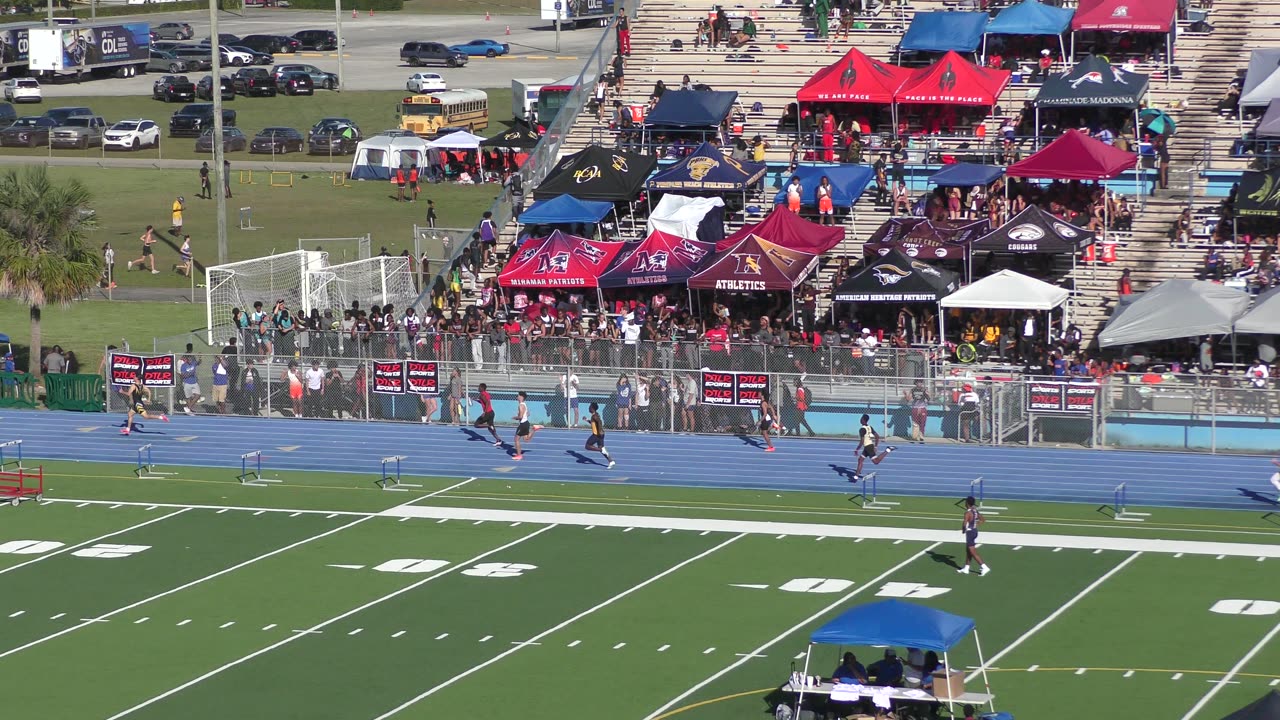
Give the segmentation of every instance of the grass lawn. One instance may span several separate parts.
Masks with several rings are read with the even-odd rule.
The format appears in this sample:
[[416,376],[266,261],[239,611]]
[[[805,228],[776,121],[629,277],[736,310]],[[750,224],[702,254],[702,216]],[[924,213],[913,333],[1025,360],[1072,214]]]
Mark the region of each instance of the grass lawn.
[[[316,122],[325,117],[345,117],[354,121],[367,137],[397,126],[396,105],[406,94],[401,91],[350,91],[341,93],[318,90],[314,96],[238,97],[225,105],[237,113],[237,127],[251,137],[265,126],[290,126],[304,133]],[[20,113],[37,115],[52,107],[87,106],[111,123],[124,119],[140,117],[155,120],[164,128],[165,133],[159,149],[145,149],[134,152],[110,151],[112,157],[184,159],[211,159],[212,154],[196,154],[194,138],[169,138],[167,132],[169,117],[184,105],[177,103],[164,103],[146,96],[123,96],[119,97],[70,97],[47,101],[33,108],[19,108]],[[488,128],[476,134],[491,136],[508,129],[502,122],[509,120],[511,99],[509,88],[488,89],[491,117]],[[60,157],[102,157],[105,151],[97,147],[84,150],[53,150],[52,155]],[[50,148],[11,148],[0,148],[0,155],[27,155],[50,156]],[[330,162],[331,157],[292,153],[278,159],[292,161]],[[268,155],[252,155],[239,151],[227,155],[234,165],[238,159],[270,160]],[[350,162],[350,156],[337,156],[333,162]],[[195,82],[206,73],[193,73],[188,76]]]
[[[117,303],[84,301],[65,308],[56,306],[44,308],[42,320],[42,341],[45,346],[60,345],[66,350],[75,352],[80,362],[82,372],[96,373],[106,345],[113,344],[120,346],[122,339],[127,340],[133,349],[150,351],[153,337],[175,335],[205,325],[204,306],[186,303],[141,302]],[[0,304],[0,333],[8,334],[14,346],[15,360],[20,369],[25,369],[29,347],[29,316],[27,306],[17,301],[3,300]]]

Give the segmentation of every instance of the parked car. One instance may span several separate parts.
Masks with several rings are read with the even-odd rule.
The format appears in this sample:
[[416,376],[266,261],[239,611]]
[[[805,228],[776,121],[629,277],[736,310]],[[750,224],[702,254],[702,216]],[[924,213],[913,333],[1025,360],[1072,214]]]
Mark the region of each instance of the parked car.
[[151,147],[158,146],[160,142],[161,131],[159,125],[155,121],[144,119],[131,119],[119,121],[106,130],[103,143],[104,149],[138,150],[143,147]]
[[188,71],[200,71],[210,69],[212,65],[211,52],[207,47],[186,46],[173,49],[172,54],[186,62]]
[[146,68],[147,72],[159,72],[178,73],[185,72],[188,67],[188,62],[171,50],[158,50],[153,46]]
[[5,102],[0,102],[0,128],[6,127],[17,119],[16,110],[12,104]]
[[107,126],[105,120],[99,116],[78,115],[67,118],[62,124],[56,127],[50,132],[49,141],[50,146],[56,148],[78,148],[83,149],[93,146],[100,146],[103,142],[103,133]]
[[250,96],[275,96],[277,92],[277,87],[273,77],[265,68],[242,68],[232,76],[235,93]]
[[[241,39],[239,36],[229,33],[219,33],[219,45],[227,45],[238,44]],[[201,46],[207,47],[211,45],[211,38],[207,36],[198,43]]]
[[33,78],[13,78],[4,82],[4,99],[16,103],[23,103],[27,102],[38,103],[42,101],[42,92],[39,82]]
[[460,67],[466,64],[469,56],[461,52],[451,50],[442,43],[410,41],[404,44],[400,52],[401,60],[413,67],[430,64],[441,64],[451,67]]
[[[249,139],[240,129],[233,127],[223,127],[223,152],[245,151],[248,147]],[[213,149],[213,128],[208,128],[196,141],[195,150],[199,153],[211,153]]]
[[[185,106],[171,116],[169,123],[170,137],[199,137],[205,130],[213,126],[213,105],[209,103],[194,103]],[[236,111],[224,108],[222,114],[224,127],[236,126]]]
[[286,72],[279,76],[276,82],[279,90],[287,95],[314,95],[315,86],[311,78],[308,74],[301,72]]
[[285,154],[291,152],[303,152],[304,140],[301,134],[296,129],[285,127],[268,127],[259,132],[252,140],[249,147],[249,152],[256,154]]
[[447,83],[442,76],[436,73],[420,73],[422,72],[411,75],[406,83],[406,89],[411,92],[420,93],[426,93],[443,91],[447,90]]
[[10,126],[0,131],[0,146],[19,146],[32,147],[48,145],[50,132],[59,123],[50,117],[40,116],[28,116],[19,118]]
[[258,51],[271,54],[282,53],[296,53],[300,48],[301,43],[296,38],[280,35],[256,34],[243,37],[237,45]]
[[194,34],[193,28],[190,24],[183,22],[165,22],[157,25],[152,28],[152,32],[156,39],[173,40],[183,41],[191,39]]
[[471,56],[483,56],[491,58],[501,55],[507,55],[510,51],[510,45],[487,39],[478,39],[448,47],[452,51],[459,52]]
[[327,51],[325,50],[336,50],[338,46],[338,40],[335,32],[331,30],[304,30],[293,34],[293,38],[299,42],[299,49]]
[[275,59],[272,54],[255,50],[251,48],[240,46],[230,46],[231,50],[249,55],[252,59],[249,64],[254,65],[269,65],[273,64]]
[[153,40],[150,44],[150,50],[157,51],[171,52],[180,47],[189,47],[190,45],[186,43],[178,41],[160,40]]
[[[213,97],[213,75],[205,75],[196,85],[196,97],[200,99],[212,101]],[[226,101],[235,100],[235,94],[232,78],[226,75],[222,76],[220,85],[222,100]]]
[[165,75],[154,81],[152,95],[154,99],[161,100],[165,102],[191,102],[195,100],[196,86],[184,75]]
[[254,64],[255,57],[253,51],[239,51],[228,45],[224,45],[219,47],[223,65],[228,65],[237,67],[250,65]]
[[314,65],[304,64],[282,64],[274,66],[271,72],[278,80],[284,73],[293,72],[301,72],[309,75],[315,88],[330,90],[337,88],[338,84],[337,75],[321,70]]
[[334,155],[354,153],[357,145],[364,138],[358,126],[350,119],[333,117],[322,119],[311,127],[308,136],[308,153],[315,155]]
[[44,113],[44,117],[52,118],[55,122],[55,126],[65,124],[66,119],[73,116],[82,115],[87,115],[91,116],[96,114],[90,108],[81,106],[65,106],[63,107],[51,108]]

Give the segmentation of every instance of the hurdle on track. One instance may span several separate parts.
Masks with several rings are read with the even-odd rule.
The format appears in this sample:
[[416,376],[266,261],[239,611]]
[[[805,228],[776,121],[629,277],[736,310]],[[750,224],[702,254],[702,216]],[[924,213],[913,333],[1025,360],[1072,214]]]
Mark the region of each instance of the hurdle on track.
[[988,515],[997,515],[1002,511],[1007,511],[1008,507],[989,505],[985,505],[985,487],[984,478],[980,476],[970,483],[970,495],[974,497],[976,501],[976,509],[981,513]]
[[23,470],[23,457],[22,450],[23,440],[19,439],[5,442],[0,442],[0,470],[12,467],[17,470]]
[[[422,488],[420,484],[401,483],[401,462],[408,457],[399,455],[381,458],[381,477],[378,483],[384,490],[399,491],[406,491],[411,488]],[[394,474],[388,471],[393,465]]]
[[1122,483],[1114,488],[1113,509],[1113,519],[1118,521],[1137,522],[1144,522],[1151,513],[1145,513],[1131,512],[1127,510],[1127,483]]
[[262,486],[267,483],[279,483],[280,480],[262,478],[262,451],[254,451],[241,455],[241,472],[237,479],[243,484],[249,486]]
[[137,448],[137,466],[134,472],[139,479],[159,479],[178,474],[173,472],[165,472],[157,471],[152,455],[152,444],[147,444]]
[[877,500],[878,485],[876,472],[871,472],[860,479],[861,490],[860,494],[851,497],[850,502],[861,497],[861,509],[868,510],[889,510],[899,505],[898,502],[881,501]]

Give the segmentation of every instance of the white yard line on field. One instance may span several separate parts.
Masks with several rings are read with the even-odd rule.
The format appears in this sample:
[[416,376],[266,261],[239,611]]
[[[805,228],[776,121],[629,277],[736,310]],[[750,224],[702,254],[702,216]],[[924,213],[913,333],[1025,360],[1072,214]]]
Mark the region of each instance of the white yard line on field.
[[381,715],[374,720],[384,720],[428,697],[479,671],[517,652],[530,643],[535,643],[610,605],[691,564],[696,562],[745,537],[745,534],[738,534],[696,555],[686,559],[647,579],[617,594],[530,638],[521,645],[509,649],[427,690]]
[[191,508],[183,508],[171,513],[155,518],[78,543],[42,555],[33,559],[0,570],[1,575],[35,563],[88,546],[118,535],[132,531],[186,512]]
[[1190,720],[1213,699],[1215,695],[1233,679],[1253,658],[1259,652],[1280,632],[1280,624],[1277,624],[1233,666],[1226,676],[1220,682],[1216,684],[1183,716],[1181,720]]

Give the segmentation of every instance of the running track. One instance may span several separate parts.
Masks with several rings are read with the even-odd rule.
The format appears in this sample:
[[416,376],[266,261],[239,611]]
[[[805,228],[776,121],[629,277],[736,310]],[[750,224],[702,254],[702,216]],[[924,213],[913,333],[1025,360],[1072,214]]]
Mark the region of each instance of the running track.
[[[664,486],[810,491],[852,494],[854,487],[846,479],[856,465],[852,441],[780,438],[775,453],[764,454],[755,438],[612,432],[607,443],[619,466],[607,471],[599,454],[581,452],[586,430],[541,430],[519,463],[492,445],[487,434],[451,426],[177,415],[169,424],[149,420],[129,438],[118,434],[123,416],[34,411],[0,412],[0,442],[22,439],[26,458],[134,463],[140,446],[151,442],[156,465],[238,468],[241,453],[264,451],[264,470],[335,471],[375,475],[381,456],[404,454],[403,474],[450,477],[493,477],[540,481],[629,483]],[[988,499],[1111,503],[1115,485],[1127,482],[1130,505],[1269,510],[1277,508],[1268,478],[1275,469],[1266,458],[1223,455],[1065,449],[903,444],[877,468],[880,494],[962,497],[975,477],[984,476]],[[514,428],[500,427],[500,435],[509,443]]]

